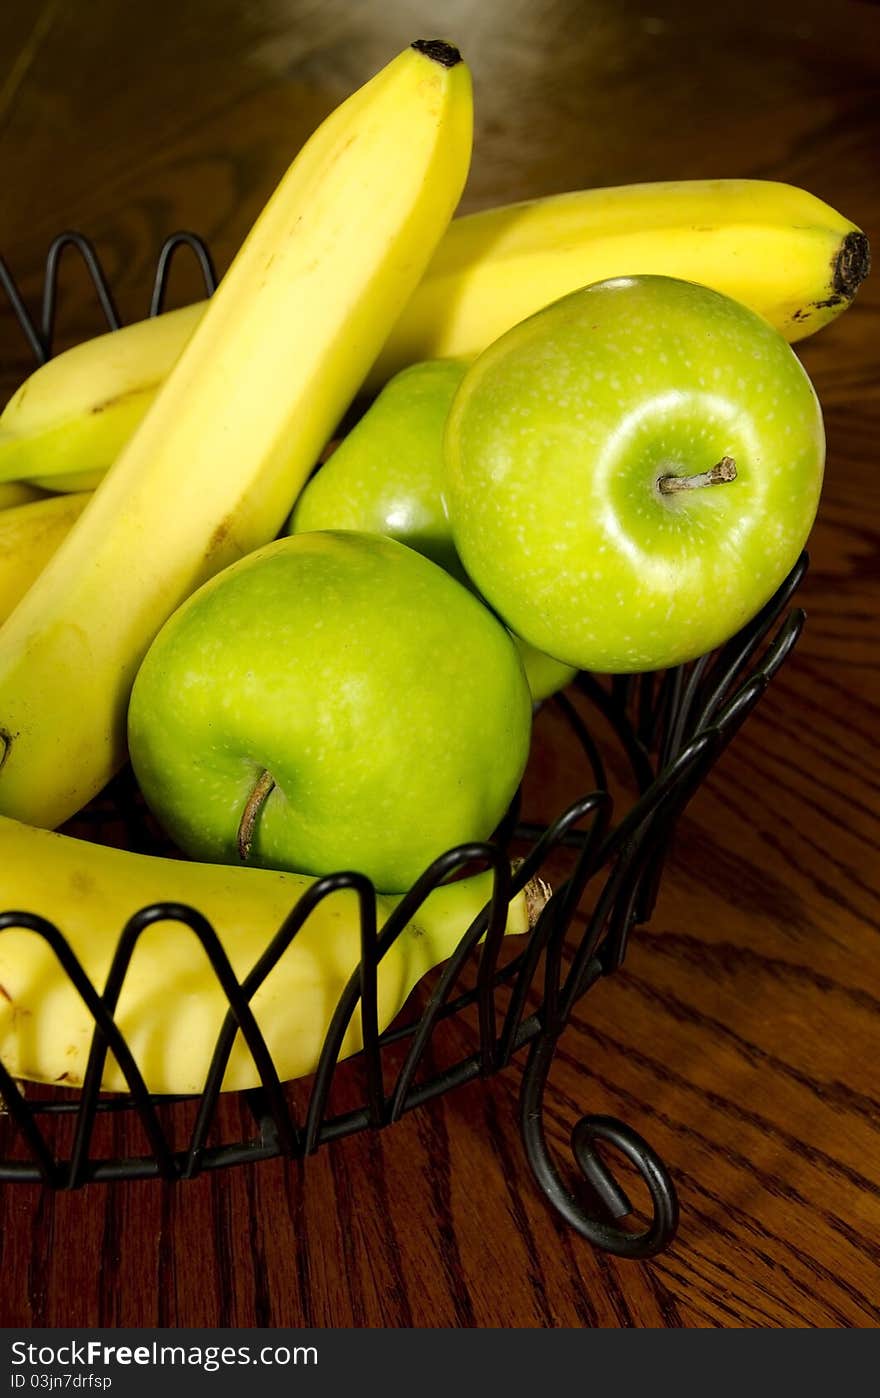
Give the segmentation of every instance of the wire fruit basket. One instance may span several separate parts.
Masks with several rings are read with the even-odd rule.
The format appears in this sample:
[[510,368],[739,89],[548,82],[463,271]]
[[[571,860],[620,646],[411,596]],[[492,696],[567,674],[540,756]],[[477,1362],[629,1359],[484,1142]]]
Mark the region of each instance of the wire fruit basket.
[[[567,691],[549,700],[583,763],[579,797],[549,823],[528,818],[520,791],[492,840],[460,846],[437,858],[378,932],[374,888],[359,874],[339,873],[320,879],[299,900],[247,976],[237,980],[213,927],[197,909],[174,902],[156,902],[138,911],[122,929],[105,985],[93,985],[57,927],[34,910],[0,913],[0,931],[26,928],[47,942],[95,1023],[82,1090],[18,1084],[0,1062],[0,1091],[7,1111],[0,1121],[0,1180],[64,1188],[148,1176],[183,1182],[207,1171],[278,1157],[302,1159],[339,1137],[392,1125],[406,1113],[466,1082],[498,1073],[523,1055],[519,1123],[529,1167],[552,1208],[594,1245],[618,1256],[646,1259],[668,1246],[677,1230],[678,1206],[672,1178],[654,1150],[631,1126],[609,1115],[584,1115],[571,1132],[571,1150],[580,1177],[574,1186],[549,1151],[544,1122],[545,1093],[556,1048],[575,1007],[596,983],[622,966],[631,930],[650,920],[677,820],[798,640],[805,614],[789,605],[808,565],[805,554],[764,609],[721,649],[677,669],[608,679],[581,672]],[[157,921],[178,925],[181,935],[198,937],[229,1006],[201,1095],[187,1098],[151,1095],[113,1017],[138,938]],[[361,957],[332,1015],[316,1071],[304,1084],[282,1084],[250,1006],[252,998],[319,903],[343,888],[355,891],[359,907]],[[413,996],[386,1032],[377,1030],[377,968],[431,890],[461,870],[491,869],[493,895],[422,996]],[[82,235],[65,232],[48,249],[39,320],[33,317],[1,258],[0,281],[37,364],[52,355],[60,262],[67,248],[81,256],[109,328],[121,325],[113,296],[95,249]],[[112,830],[112,842],[148,852],[167,852],[127,769],[78,819],[78,829]],[[557,871],[562,858],[566,868],[535,924],[510,957],[501,955],[508,899],[536,875]],[[183,248],[196,257],[209,296],[217,283],[210,254],[200,238],[184,231],[167,238],[157,258],[149,314],[163,310],[171,265]],[[340,1047],[353,1016],[359,1016],[363,1037],[356,1100],[338,1111],[331,1100],[340,1069]],[[220,1094],[224,1071],[239,1032],[252,1055],[261,1085],[248,1091]],[[639,1216],[603,1154],[610,1148],[624,1156],[651,1198],[648,1215]],[[112,1053],[128,1084],[125,1094],[100,1092],[107,1053]],[[612,766],[626,772],[632,798],[621,814],[614,810]],[[460,1030],[442,1068],[436,1065],[452,1020]],[[101,1128],[122,1121],[134,1127],[128,1134]],[[239,1101],[239,1118],[223,1109],[231,1096]],[[600,730],[611,738],[610,752],[595,736]],[[132,1133],[145,1143],[132,1149]]]

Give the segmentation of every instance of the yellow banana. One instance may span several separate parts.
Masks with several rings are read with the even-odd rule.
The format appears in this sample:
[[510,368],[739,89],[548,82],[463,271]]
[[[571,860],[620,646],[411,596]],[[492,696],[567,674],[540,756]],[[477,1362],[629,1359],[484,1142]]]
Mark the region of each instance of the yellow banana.
[[87,492],[45,498],[4,510],[0,514],[0,624],[4,621],[24,595],[68,533],[90,498]]
[[312,465],[410,296],[451,217],[466,177],[473,131],[470,76],[455,49],[434,41],[407,49],[331,115],[303,148],[253,228],[153,405],[61,547],[0,630],[0,811],[38,825],[57,826],[96,794],[125,758],[125,710],[136,669],[157,631],[178,605],[208,577],[277,535]]
[[105,333],[63,352],[36,370],[13,395],[0,417],[0,479],[25,478],[54,490],[92,490],[139,424],[192,335],[207,303],[199,303],[199,316],[188,307],[130,325],[121,331]]
[[[316,880],[301,875],[231,866],[193,864],[95,845],[0,817],[0,911],[36,912],[56,924],[100,994],[123,926],[138,909],[157,901],[175,901],[198,909],[214,927],[239,982],[247,976],[299,898]],[[151,1091],[159,1093],[198,1093],[203,1089],[211,1056],[228,1004],[197,938],[181,923],[161,922],[150,927],[138,940],[114,1016]],[[339,891],[318,904],[250,1003],[282,1080],[313,1072],[336,1004],[360,958],[359,903],[353,891]],[[14,926],[0,931],[0,1059],[15,1078],[81,1086],[94,1027],[91,1015],[47,944],[36,933]],[[379,1031],[392,1021],[416,983],[427,971],[449,957],[492,893],[492,875],[486,872],[433,890],[383,959],[378,970]],[[527,933],[545,903],[550,889],[535,879],[508,905],[507,934]],[[246,1044],[238,1034],[223,1081],[226,1090],[254,1087],[259,1079]],[[108,1056],[102,1083],[105,1090],[125,1090],[125,1080],[115,1060]],[[343,1042],[341,1058],[363,1047],[357,1012]],[[377,894],[377,918],[380,928],[401,899]]]
[[[792,341],[808,336],[839,315],[851,301],[869,266],[867,239],[854,224],[808,192],[786,184],[751,180],[707,180],[655,183],[581,191],[493,209],[454,220],[368,378],[365,389],[375,391],[403,366],[424,359],[475,355],[514,324],[560,296],[591,282],[619,274],[656,273],[702,282],[753,307]],[[18,477],[56,482],[67,473],[109,466],[202,317],[206,303],[201,302],[78,346],[34,373],[0,414],[0,480]],[[75,489],[86,488],[93,482],[73,475]]]
[[848,306],[869,269],[868,240],[856,226],[807,191],[781,183],[751,180],[708,180],[649,183],[571,193],[486,211],[455,221],[375,366],[370,381],[380,383],[413,359],[473,356],[526,317],[574,289],[615,275],[661,274],[705,284],[748,305],[774,324],[791,342],[812,334]]

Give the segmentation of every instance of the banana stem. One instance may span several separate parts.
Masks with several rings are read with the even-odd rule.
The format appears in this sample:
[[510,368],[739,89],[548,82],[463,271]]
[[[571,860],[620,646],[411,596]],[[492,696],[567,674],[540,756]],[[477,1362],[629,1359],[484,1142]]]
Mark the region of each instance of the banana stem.
[[529,929],[534,928],[553,891],[550,884],[536,874],[525,886],[523,890],[526,906],[526,912]]
[[726,456],[708,471],[688,476],[676,476],[670,475],[659,478],[657,484],[661,493],[667,494],[725,483],[732,481],[738,476],[735,461],[732,457]]
[[275,786],[274,777],[265,769],[256,782],[245,805],[239,826],[237,839],[239,855],[244,864],[249,861],[256,819],[265,801]]

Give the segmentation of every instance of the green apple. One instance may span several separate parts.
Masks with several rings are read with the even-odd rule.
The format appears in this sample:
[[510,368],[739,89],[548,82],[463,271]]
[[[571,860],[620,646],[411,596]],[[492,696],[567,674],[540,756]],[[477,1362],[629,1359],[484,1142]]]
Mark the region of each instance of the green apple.
[[456,843],[487,838],[503,815],[522,776],[529,747],[531,703],[521,661],[509,634],[481,602],[436,565],[390,538],[342,531],[309,533],[276,541],[240,560],[201,587],[168,621],[147,653],[133,687],[128,724],[131,761],[147,803],[182,851],[204,861],[256,864],[317,875],[349,868],[367,874],[382,892],[406,890],[432,859]]
[[[396,374],[303,490],[288,521],[287,532],[347,529],[390,535],[435,561],[467,585],[471,585],[456,553],[445,500],[444,481],[443,435],[448,412],[468,366],[454,359],[419,362]],[[570,683],[575,671],[516,638],[534,702],[538,702]]]
[[343,529],[385,534],[400,540],[457,576],[464,574],[456,554],[443,495],[443,433],[449,408],[466,371],[466,364],[452,359],[416,363],[394,376],[301,492],[286,528],[289,533],[328,529]]
[[597,283],[559,300],[506,333],[473,363],[456,394],[446,428],[447,499],[456,547],[470,576],[507,625],[533,645],[579,668],[608,672],[650,671],[684,662],[726,641],[760,609],[787,574],[805,544],[818,506],[824,463],[824,427],[817,397],[799,360],[780,334],[751,310],[708,288],[665,277],[632,276]]

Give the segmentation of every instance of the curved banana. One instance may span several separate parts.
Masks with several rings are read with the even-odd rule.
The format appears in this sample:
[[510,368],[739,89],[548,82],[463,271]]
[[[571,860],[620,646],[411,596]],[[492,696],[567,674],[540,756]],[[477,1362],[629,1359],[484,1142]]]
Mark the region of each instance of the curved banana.
[[87,492],[45,498],[0,511],[0,625],[6,619],[48,562],[70,530],[91,497]]
[[0,480],[27,479],[55,490],[92,490],[139,424],[189,340],[206,307],[205,301],[195,316],[191,307],[176,310],[94,337],[48,360],[21,385],[0,415]]
[[[0,910],[35,911],[56,924],[100,994],[123,926],[138,909],[157,901],[176,901],[199,910],[214,927],[240,983],[248,974],[299,898],[316,880],[301,875],[232,866],[198,864],[130,853],[37,829],[0,817]],[[126,975],[115,1017],[151,1092],[196,1094],[203,1089],[214,1046],[229,1004],[194,933],[181,923],[161,922],[141,934]],[[357,894],[347,890],[332,894],[317,906],[250,1002],[281,1079],[301,1077],[314,1071],[334,1009],[361,956]],[[81,1086],[95,1022],[47,943],[34,932],[14,926],[0,930],[0,1058],[13,1077]],[[432,891],[378,966],[379,1032],[392,1021],[416,983],[427,971],[451,955],[471,923],[492,896],[492,875],[485,872]],[[547,900],[548,886],[535,879],[509,903],[507,934],[527,933]],[[255,1086],[260,1080],[241,1034],[236,1037],[223,1083],[225,1091]],[[358,1013],[354,1015],[339,1056],[347,1057],[363,1047]],[[101,1082],[106,1091],[126,1090],[125,1079],[110,1055]],[[377,894],[377,915],[380,928],[401,899]]]
[[471,78],[455,48],[432,40],[407,49],[331,115],[302,149],[250,233],[161,391],[79,521],[0,631],[0,812],[46,826],[59,825],[98,792],[125,758],[125,715],[131,686],[144,652],[170,613],[208,577],[276,536],[315,460],[422,275],[460,197],[470,158],[472,127]]
[[473,356],[523,319],[572,290],[612,276],[654,273],[704,284],[746,304],[770,321],[790,341],[800,340],[830,322],[849,305],[870,267],[868,239],[856,226],[809,192],[787,184],[754,180],[705,180],[648,183],[563,194],[484,211],[454,222],[373,369],[367,385],[380,384],[401,367],[420,358]]
[[[574,192],[493,209],[454,220],[366,381],[372,393],[403,366],[425,359],[475,355],[517,322],[577,287],[618,274],[655,273],[701,282],[744,302],[770,320],[791,342],[811,334],[842,313],[869,270],[868,239],[855,225],[807,191],[781,183],[749,179],[651,183]],[[167,375],[205,311],[202,302],[101,337],[67,352],[34,373],[0,415],[0,479],[40,479],[60,490],[64,474],[111,465],[159,382]],[[90,482],[74,475],[74,488],[87,488]]]

